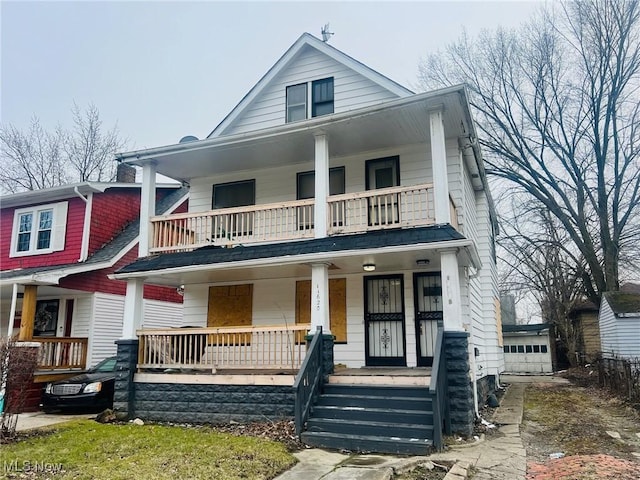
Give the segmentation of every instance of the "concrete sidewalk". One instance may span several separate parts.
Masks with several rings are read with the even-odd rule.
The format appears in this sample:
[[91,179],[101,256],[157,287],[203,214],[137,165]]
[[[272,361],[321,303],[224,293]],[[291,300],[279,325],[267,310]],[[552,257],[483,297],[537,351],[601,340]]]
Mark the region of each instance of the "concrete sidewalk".
[[86,419],[95,418],[96,414],[49,414],[39,411],[38,412],[24,413],[19,414],[17,424],[16,431],[22,431],[39,428],[78,419]]
[[487,420],[497,425],[498,432],[477,443],[451,447],[448,451],[425,456],[409,457],[347,454],[316,449],[305,450],[295,454],[299,461],[293,468],[279,476],[275,480],[388,480],[395,474],[429,462],[455,462],[455,466],[447,474],[444,480],[460,480],[467,478],[469,470],[472,466],[475,470],[474,480],[524,480],[526,475],[526,452],[520,436],[520,426],[523,416],[525,386],[529,383],[570,383],[565,379],[553,376],[502,375],[500,380],[509,385],[501,401],[492,418]]

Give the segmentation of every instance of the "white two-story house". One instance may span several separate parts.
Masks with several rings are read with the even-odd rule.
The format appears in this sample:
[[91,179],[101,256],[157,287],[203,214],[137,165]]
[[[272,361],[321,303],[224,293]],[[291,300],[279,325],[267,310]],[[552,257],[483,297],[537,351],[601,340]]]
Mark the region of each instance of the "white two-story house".
[[[119,347],[123,367],[115,403],[123,412],[145,418],[211,422],[295,415],[304,440],[318,446],[419,453],[439,442],[442,429],[470,433],[476,406],[494,386],[503,367],[494,244],[495,219],[465,86],[416,94],[308,33],[301,36],[205,140],[187,137],[179,144],[119,154],[118,160],[142,168],[143,184],[139,259],[115,273],[115,278],[128,281],[124,331]],[[140,307],[145,284],[173,286],[184,293],[183,324],[194,328],[140,330]],[[153,216],[156,173],[190,185],[189,212],[163,216]],[[401,419],[396,412],[414,409],[414,415]]]

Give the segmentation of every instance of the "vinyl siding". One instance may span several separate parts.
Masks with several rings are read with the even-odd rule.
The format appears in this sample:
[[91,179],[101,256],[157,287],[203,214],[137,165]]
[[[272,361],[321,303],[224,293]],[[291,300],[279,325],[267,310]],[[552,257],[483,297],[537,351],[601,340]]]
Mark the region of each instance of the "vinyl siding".
[[271,82],[252,103],[248,105],[245,109],[225,131],[224,135],[242,133],[285,124],[286,118],[286,86],[294,85],[330,77],[334,77],[334,112],[338,113],[379,103],[386,100],[397,98],[397,96],[333,59],[306,45]]
[[[256,204],[261,204],[291,201],[296,200],[296,173],[314,170],[313,158],[299,164],[276,168],[268,168],[237,172],[219,176],[193,179],[191,183],[189,212],[201,212],[211,210],[212,198],[212,188],[215,184],[252,179],[256,179]],[[379,150],[348,157],[334,157],[330,159],[330,167],[345,166],[345,193],[351,193],[365,191],[365,164],[367,160],[389,156],[400,155],[400,184],[406,186],[432,182],[432,172],[430,154],[428,144],[417,144],[394,149]]]
[[92,333],[90,339],[91,347],[90,365],[93,366],[105,358],[116,354],[116,348],[115,341],[122,336],[124,308],[124,296],[96,293],[94,298],[93,311]]
[[603,298],[599,315],[599,321],[602,350],[605,353],[612,353],[618,356],[630,358],[640,357],[640,316],[630,316],[626,317],[616,316],[605,298]]
[[183,311],[182,304],[178,303],[166,302],[154,300],[150,300],[144,299],[144,318],[142,326],[144,328],[166,328],[182,326]]
[[606,299],[603,298],[599,314],[599,322],[601,342],[603,352],[618,352],[619,350],[616,325],[616,319],[614,314]]

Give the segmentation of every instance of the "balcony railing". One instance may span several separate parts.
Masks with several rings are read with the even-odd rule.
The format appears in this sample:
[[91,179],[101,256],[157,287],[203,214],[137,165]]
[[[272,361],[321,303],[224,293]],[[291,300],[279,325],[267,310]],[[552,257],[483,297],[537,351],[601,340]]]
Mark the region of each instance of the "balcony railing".
[[[314,238],[314,199],[309,199],[280,203],[220,209],[203,212],[156,216],[151,219],[152,239],[151,253],[192,250],[197,248],[214,245],[223,246],[263,242],[273,242],[309,238]],[[388,228],[426,226],[434,223],[432,183],[410,186],[395,187],[333,196],[328,197],[328,234],[333,235],[363,232]]]
[[33,339],[41,344],[39,353],[37,370],[55,370],[86,369],[87,351],[88,339],[76,337],[36,337]]
[[433,189],[431,184],[425,184],[407,187],[394,187],[333,196],[328,198],[329,212],[329,234],[352,233],[357,233],[388,228],[424,226],[429,225],[435,222],[432,204]]
[[297,370],[303,362],[306,352],[305,337],[310,328],[309,324],[254,326],[247,327],[144,329],[137,332],[139,339],[139,351],[138,366],[139,370],[152,369],[185,369],[214,371],[218,369],[254,369]]

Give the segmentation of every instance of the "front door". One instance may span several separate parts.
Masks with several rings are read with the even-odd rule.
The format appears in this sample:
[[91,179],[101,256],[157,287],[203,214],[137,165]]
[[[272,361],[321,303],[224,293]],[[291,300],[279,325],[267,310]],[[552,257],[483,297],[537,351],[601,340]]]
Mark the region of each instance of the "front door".
[[389,276],[373,276],[364,278],[365,344],[365,361],[367,366],[406,366],[403,288],[403,275],[391,275]]
[[414,298],[417,346],[417,362],[418,366],[432,366],[438,326],[443,324],[441,272],[431,272],[429,273],[418,273],[414,274]]

